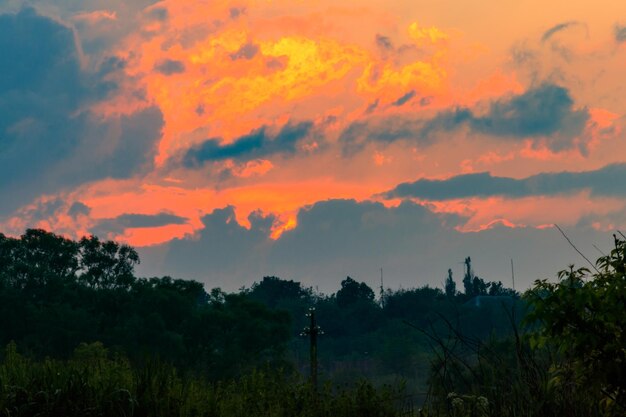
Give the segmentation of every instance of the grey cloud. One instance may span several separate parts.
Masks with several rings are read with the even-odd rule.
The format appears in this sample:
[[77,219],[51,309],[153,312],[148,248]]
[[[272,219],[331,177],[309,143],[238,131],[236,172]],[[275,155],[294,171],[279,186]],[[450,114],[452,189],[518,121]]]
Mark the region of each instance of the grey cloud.
[[432,102],[433,98],[432,96],[421,97],[419,103],[421,107],[427,106]]
[[368,106],[365,111],[366,114],[372,113],[378,107],[379,103],[379,99],[376,99],[375,101],[368,105]]
[[100,219],[97,223],[90,231],[93,235],[107,236],[121,234],[126,228],[147,228],[164,226],[173,224],[177,225],[186,223],[189,219],[172,214],[162,212],[154,215],[138,214],[124,214],[114,218],[106,219]]
[[185,71],[185,66],[183,62],[176,60],[166,59],[161,61],[155,65],[154,69],[158,72],[165,75],[170,75],[182,73]]
[[231,7],[229,10],[229,14],[231,18],[232,19],[236,19],[245,13],[246,9],[243,7]]
[[344,156],[352,155],[360,151],[370,142],[389,143],[395,142],[399,140],[410,140],[422,146],[426,146],[432,143],[432,137],[428,137],[420,134],[424,122],[420,120],[413,120],[401,117],[395,116],[380,120],[358,121],[351,124],[341,133],[339,141],[342,144]]
[[390,38],[386,36],[379,34],[377,34],[375,40],[376,38],[376,44],[381,48],[385,50],[391,50],[393,49],[393,45]]
[[339,253],[354,260],[361,258],[376,256],[376,251],[383,247],[404,248],[415,235],[428,236],[441,230],[443,224],[454,226],[461,224],[462,218],[452,215],[436,215],[423,206],[405,201],[397,207],[387,208],[376,202],[358,202],[354,200],[330,200],[319,202],[310,207],[300,210],[297,217],[298,227],[285,233],[276,243],[277,256],[287,260],[295,260],[307,255],[312,261],[323,262],[327,259],[336,257]]
[[275,221],[274,216],[264,216],[258,213],[251,214],[249,218],[251,228],[247,229],[239,224],[235,217],[234,207],[229,206],[221,209],[217,209],[202,218],[203,228],[193,239],[175,239],[167,243],[142,250],[142,256],[148,260],[156,255],[162,259],[153,259],[154,271],[146,271],[146,275],[155,274],[160,275],[175,271],[177,276],[191,278],[195,277],[208,283],[217,276],[226,283],[231,275],[241,276],[248,270],[260,269],[267,248],[272,245],[269,236],[271,224]]
[[[510,283],[510,258],[515,260],[517,289],[527,288],[535,279],[554,277],[556,272],[571,263],[581,264],[579,257],[555,230],[497,226],[481,232],[461,233],[454,228],[464,222],[462,218],[434,213],[424,206],[410,202],[388,208],[376,202],[347,200],[328,200],[299,210],[297,227],[284,233],[277,241],[269,237],[271,224],[276,221],[275,217],[258,214],[250,222],[250,229],[237,224],[232,206],[216,210],[203,218],[204,228],[192,237],[174,240],[165,244],[138,249],[143,260],[137,272],[146,275],[168,275],[201,280],[210,288],[219,286],[228,290],[235,290],[269,275],[301,281],[306,285],[316,286],[328,293],[336,291],[341,280],[349,275],[375,286],[379,281],[380,267],[384,268],[387,285],[393,288],[429,285],[442,286],[448,268],[453,268],[458,283],[462,278],[462,259],[471,255],[477,273],[487,279]],[[578,227],[566,231],[582,251],[593,250],[592,244],[610,248],[611,238],[590,228]]]
[[[545,139],[545,143],[553,152],[572,148],[575,144],[575,139],[581,135],[590,116],[587,109],[576,109],[568,90],[557,85],[544,83],[521,94],[493,101],[484,115],[476,115],[471,109],[462,107],[442,112],[427,120],[414,120],[396,117],[386,119],[378,123],[367,122],[355,122],[342,132],[340,139],[344,146],[344,152],[349,154],[360,149],[369,142],[380,142],[387,143],[399,140],[410,140],[423,146],[432,143],[438,134],[452,132],[462,127],[467,127],[470,132],[488,135],[498,138],[508,138],[516,140],[528,138]],[[577,144],[581,147],[581,152],[585,152],[584,144]]]
[[460,175],[444,180],[421,179],[411,183],[404,183],[381,195],[386,198],[415,198],[427,200],[445,200],[463,198],[478,197],[482,198],[496,196],[515,198],[576,193],[585,190],[589,190],[593,196],[613,196],[626,197],[626,164],[613,164],[594,171],[576,172],[543,173],[520,179],[493,176],[488,173],[481,173]]
[[286,124],[274,138],[268,134],[267,128],[263,127],[237,139],[229,144],[222,144],[221,140],[216,138],[210,139],[188,150],[184,156],[183,162],[186,167],[195,167],[200,166],[207,162],[228,159],[247,160],[266,157],[272,155],[290,153],[294,153],[298,144],[308,136],[314,125],[310,122],[303,122],[296,124]]
[[614,34],[616,42],[621,43],[626,42],[626,25],[624,25],[616,24],[614,28]]
[[23,9],[17,13],[0,15],[0,132],[0,193],[13,196],[0,202],[0,216],[10,212],[44,192],[51,193],[70,186],[105,177],[123,178],[129,176],[145,165],[155,151],[163,121],[159,108],[149,108],[129,115],[106,118],[92,114],[85,108],[104,99],[118,88],[107,77],[123,68],[124,63],[118,60],[105,60],[102,66],[90,72],[81,67],[72,30],[56,21],[40,15],[32,9]]
[[537,52],[527,45],[526,42],[518,42],[512,46],[510,51],[511,59],[516,66],[522,66],[529,65],[534,67],[537,66]]
[[[462,108],[449,112],[440,114],[426,125],[423,132],[428,135],[432,131],[442,130],[447,131],[455,129],[458,125],[467,123],[472,131],[494,136],[520,138],[546,136],[558,133],[564,133],[566,143],[582,132],[589,117],[588,109],[575,110],[573,101],[567,89],[551,84],[543,84],[511,98],[498,100],[491,103],[488,113],[483,116],[475,116],[471,110]],[[551,148],[557,150],[560,144],[553,140]]]
[[413,89],[402,96],[400,97],[395,101],[391,103],[394,106],[401,106],[405,104],[411,100],[415,97],[416,93]]
[[239,50],[234,53],[230,54],[230,58],[233,60],[244,59],[249,60],[255,57],[259,50],[258,45],[251,43],[247,43],[241,46]]
[[202,219],[204,227],[195,237],[187,239],[176,239],[166,244],[143,250],[144,264],[154,261],[163,273],[175,272],[179,275],[196,278],[215,286],[233,286],[237,288],[263,276],[278,273],[282,276],[303,278],[319,273],[316,282],[322,285],[347,274],[348,270],[339,272],[339,276],[325,275],[329,266],[343,263],[349,268],[363,262],[364,258],[379,259],[378,254],[382,248],[396,247],[401,252],[412,251],[411,242],[418,236],[426,237],[438,233],[445,222],[455,225],[460,220],[455,216],[442,216],[432,213],[422,206],[409,202],[389,210],[379,203],[369,202],[359,203],[353,200],[328,200],[300,210],[298,214],[298,228],[284,233],[277,241],[270,239],[271,225],[277,221],[273,216],[254,213],[249,217],[251,227],[247,229],[236,222],[233,206],[215,210]]
[[581,24],[580,22],[574,21],[566,21],[568,22],[559,23],[545,31],[541,38],[541,42],[546,42],[548,40],[554,35],[559,32],[571,27],[576,26]]
[[69,208],[67,211],[67,214],[72,217],[75,218],[81,215],[88,216],[91,212],[91,208],[83,203],[81,202],[74,202]]
[[266,60],[265,66],[269,69],[276,70],[281,70],[285,68],[285,64],[284,60],[273,58]]
[[147,10],[145,14],[147,18],[156,20],[161,21],[165,21],[169,18],[169,13],[167,9],[162,7],[155,7]]

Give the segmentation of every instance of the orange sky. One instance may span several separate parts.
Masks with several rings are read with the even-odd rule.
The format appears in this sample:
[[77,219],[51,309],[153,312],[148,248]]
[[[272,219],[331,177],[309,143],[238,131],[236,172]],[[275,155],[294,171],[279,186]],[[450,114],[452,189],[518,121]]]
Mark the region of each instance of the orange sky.
[[[0,216],[2,231],[18,235],[26,227],[46,227],[75,237],[94,231],[139,247],[166,243],[173,239],[192,239],[205,227],[202,218],[217,209],[233,206],[238,224],[250,228],[250,213],[272,214],[271,239],[279,239],[284,230],[296,230],[299,210],[324,200],[339,199],[382,202],[387,207],[398,207],[400,200],[386,200],[380,195],[401,183],[481,172],[517,180],[542,173],[594,171],[623,161],[626,149],[622,127],[626,106],[623,77],[626,60],[626,31],[620,36],[626,17],[626,3],[611,1],[494,1],[471,2],[381,1],[199,1],[168,0],[157,2],[83,2],[33,3],[36,13],[72,30],[82,72],[99,75],[112,57],[122,65],[101,77],[118,87],[107,94],[84,102],[71,114],[82,112],[99,121],[117,120],[101,141],[84,147],[108,156],[114,141],[133,141],[133,135],[124,136],[125,123],[143,110],[158,109],[163,122],[158,137],[129,175],[95,174],[82,180],[80,174],[71,174],[72,181],[56,180],[54,187],[36,192]],[[470,197],[442,201],[415,199],[435,212],[462,215],[466,220],[454,228],[461,232],[474,232],[500,225],[538,229],[554,223],[576,228],[588,217],[598,231],[621,227],[626,200],[618,195],[597,196],[591,189],[547,195]],[[120,223],[108,229],[104,226],[126,215],[165,216],[183,219],[172,223]],[[1,11],[18,14],[23,2],[12,0]],[[557,123],[535,120],[554,110]],[[82,153],[68,153],[68,164],[79,163]],[[13,133],[20,125],[17,118],[9,123]],[[543,97],[544,89],[564,95]],[[86,207],[80,214],[69,208]]]

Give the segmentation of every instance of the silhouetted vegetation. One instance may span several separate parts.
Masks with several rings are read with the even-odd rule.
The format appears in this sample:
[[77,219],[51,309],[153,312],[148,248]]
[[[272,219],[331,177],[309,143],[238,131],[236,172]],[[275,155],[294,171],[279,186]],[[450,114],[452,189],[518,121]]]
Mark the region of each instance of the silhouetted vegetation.
[[[382,291],[378,300],[369,285],[349,277],[339,282],[336,294],[324,295],[293,281],[269,276],[234,294],[217,289],[206,291],[202,283],[165,277],[138,278],[133,270],[140,260],[134,248],[91,236],[75,241],[41,230],[28,230],[18,239],[0,234],[0,341],[6,348],[0,370],[0,412],[4,415],[121,415],[130,416],[341,415],[392,416],[405,404],[414,404],[423,415],[460,416],[584,416],[623,415],[626,405],[624,331],[626,320],[625,241],[615,238],[615,249],[589,270],[571,268],[559,274],[559,282],[539,281],[522,297],[499,282],[488,282],[473,273],[470,257],[466,259],[462,293],[458,291],[450,269],[442,289],[429,287]],[[312,306],[325,333],[320,340],[319,368],[322,387],[317,394],[307,381],[309,359],[306,339],[297,336],[307,324],[305,314]]]

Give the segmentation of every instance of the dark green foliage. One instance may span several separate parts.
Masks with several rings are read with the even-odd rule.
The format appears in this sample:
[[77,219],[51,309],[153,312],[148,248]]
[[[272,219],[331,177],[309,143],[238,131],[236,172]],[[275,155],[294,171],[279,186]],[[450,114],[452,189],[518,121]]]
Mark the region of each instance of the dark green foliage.
[[[472,292],[481,295],[481,305],[466,303],[470,294],[459,294],[450,274],[444,290],[427,287],[384,292],[384,304],[376,302],[374,292],[366,283],[347,277],[333,296],[316,293],[297,282],[270,276],[233,295],[214,288],[208,294],[201,283],[170,278],[137,278],[133,272],[140,259],[131,247],[89,236],[77,242],[40,230],[29,230],[17,240],[0,234],[0,315],[0,344],[15,340],[25,356],[14,363],[26,363],[33,386],[12,392],[4,385],[11,415],[48,415],[59,412],[69,415],[366,415],[376,416],[391,415],[398,407],[389,390],[376,390],[368,382],[344,391],[335,387],[368,378],[377,386],[404,380],[412,393],[426,393],[433,340],[423,332],[416,332],[408,325],[445,333],[454,322],[457,337],[472,337],[481,342],[507,334],[509,319],[497,309],[504,299],[507,306],[515,304],[515,293],[498,283],[489,283],[471,274]],[[308,374],[308,344],[295,337],[307,323],[304,313],[315,306],[318,321],[325,333],[319,340],[320,381],[334,381],[314,396],[308,386],[290,374]],[[500,367],[496,367],[479,387],[507,380]],[[113,372],[93,387],[89,374],[92,367]],[[44,384],[50,381],[69,386],[57,392]],[[60,380],[45,372],[48,367],[59,374]],[[455,377],[450,382],[454,387],[463,378]],[[75,395],[81,399],[70,404],[68,399]],[[38,405],[19,411],[25,403]],[[47,375],[42,382],[36,375]],[[481,369],[490,369],[486,361]]]
[[[507,337],[480,339],[464,333],[456,323],[448,321],[448,331],[438,332],[436,326],[423,331],[436,345],[431,377],[431,395],[424,413],[429,416],[540,416],[605,417],[626,415],[626,300],[626,241],[615,237],[615,247],[610,253],[598,259],[592,269],[571,267],[558,273],[558,281],[539,280],[524,296],[529,309],[525,313],[509,308],[507,314],[510,318],[513,334]],[[515,318],[525,314],[523,331],[518,331]]]
[[453,274],[451,269],[448,269],[448,275],[446,279],[444,287],[444,291],[447,297],[452,298],[456,296],[457,295],[456,284],[456,283],[453,278]]
[[368,285],[362,282],[360,283],[348,276],[346,279],[341,282],[341,287],[336,296],[337,303],[339,307],[345,307],[356,303],[373,302],[374,298],[374,292]]
[[312,290],[303,288],[300,283],[289,280],[283,280],[277,277],[272,276],[270,277],[264,277],[260,283],[255,283],[248,293],[251,298],[262,303],[271,308],[284,307],[288,307],[296,303],[301,304],[311,303],[313,297]]
[[129,288],[134,281],[133,269],[135,265],[139,263],[139,259],[138,255],[134,249],[127,245],[121,245],[112,241],[101,242],[96,236],[83,237],[80,241],[80,265],[81,273],[78,280],[93,288],[113,289],[114,288]]
[[626,241],[615,237],[615,247],[609,254],[598,259],[593,274],[586,268],[575,269],[572,265],[569,269],[559,272],[559,282],[537,281],[534,288],[526,294],[534,308],[527,318],[529,322],[539,326],[533,336],[532,341],[537,347],[550,347],[557,350],[560,360],[553,368],[552,385],[570,385],[570,390],[582,390],[589,396],[600,398],[607,411],[626,413]]
[[12,340],[34,357],[67,358],[81,342],[101,341],[108,347],[125,354],[135,362],[147,357],[158,357],[183,369],[201,373],[215,379],[237,375],[260,364],[281,362],[286,344],[291,337],[289,316],[285,312],[273,311],[243,295],[223,294],[218,290],[209,295],[200,283],[169,278],[135,278],[133,270],[139,259],[135,250],[128,246],[109,241],[104,242],[93,236],[84,238],[77,242],[40,230],[28,230],[19,240],[0,235],[0,309],[0,342],[5,344]]
[[0,415],[20,417],[42,416],[163,417],[190,417],[195,416],[218,417],[283,417],[300,416],[309,417],[326,416],[347,417],[352,416],[395,417],[396,401],[400,392],[389,387],[375,389],[365,381],[352,387],[336,388],[326,384],[316,395],[309,386],[297,376],[278,371],[253,371],[239,378],[213,383],[201,377],[183,376],[173,367],[160,361],[150,361],[141,365],[133,365],[122,357],[111,356],[100,343],[79,345],[69,361],[54,360],[32,361],[18,354],[14,343],[9,345],[0,364]]

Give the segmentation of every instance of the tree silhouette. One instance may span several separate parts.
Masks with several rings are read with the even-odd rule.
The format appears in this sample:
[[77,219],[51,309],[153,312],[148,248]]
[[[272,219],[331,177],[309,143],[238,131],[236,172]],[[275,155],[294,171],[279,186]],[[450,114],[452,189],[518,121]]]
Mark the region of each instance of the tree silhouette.
[[453,274],[451,269],[448,269],[448,275],[445,282],[445,293],[447,297],[452,298],[456,295],[457,291],[456,290],[456,284],[453,278]]
[[360,283],[348,276],[346,279],[341,282],[341,289],[336,294],[337,303],[340,308],[342,308],[360,301],[365,301],[372,302],[375,296],[373,290],[366,284],[362,282]]

